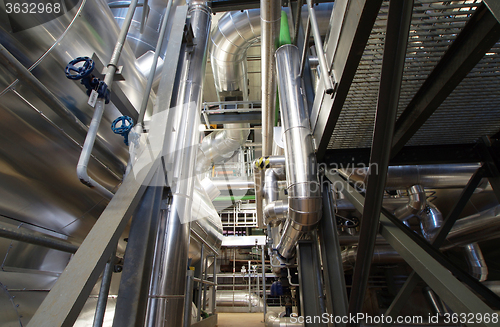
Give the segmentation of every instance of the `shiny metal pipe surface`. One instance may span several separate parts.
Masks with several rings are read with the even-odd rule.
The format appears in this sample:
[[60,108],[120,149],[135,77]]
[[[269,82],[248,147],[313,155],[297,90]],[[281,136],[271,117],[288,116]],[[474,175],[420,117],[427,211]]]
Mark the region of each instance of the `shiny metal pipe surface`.
[[426,196],[425,191],[422,186],[418,185],[412,185],[408,190],[408,203],[405,205],[395,210],[394,214],[398,219],[402,220],[406,220],[420,213],[425,209],[426,205]]
[[479,241],[486,241],[500,237],[500,204],[490,209],[481,212],[458,220],[448,235],[445,243],[440,249],[445,250],[456,246],[465,246],[468,244]]
[[438,231],[441,226],[443,222],[443,218],[441,213],[434,204],[428,202],[423,212],[419,215],[421,231],[423,236],[429,241],[431,241]]
[[[105,108],[105,98],[98,98],[95,109],[83,147],[77,166],[77,176],[83,184],[95,190],[109,200],[113,197],[113,193],[108,190],[90,177],[88,174],[87,170],[90,157],[95,141],[99,127]],[[109,62],[107,66],[106,74],[104,78],[104,82],[107,86],[109,90],[111,90],[118,63],[135,10],[137,6],[137,0],[131,0],[130,5],[115,46]]]
[[[403,188],[408,188],[414,185],[420,185],[426,188],[463,188],[468,182],[473,173],[480,167],[479,163],[475,164],[455,164],[433,165],[390,166],[388,169],[386,189],[391,190],[395,190]],[[366,184],[368,168],[356,168],[352,169],[339,170],[340,173],[352,181]]]
[[321,207],[322,203],[320,186],[317,174],[317,165],[312,138],[308,113],[305,109],[300,87],[299,68],[300,55],[297,47],[292,45],[285,45],[276,50],[276,62],[279,81],[279,87],[281,118],[284,132],[289,214],[283,229],[282,235],[277,248],[279,255],[289,259],[293,254],[296,243],[302,234],[315,228],[321,217]]
[[179,119],[174,122],[176,128],[168,130],[167,137],[172,136],[170,141],[166,143],[164,160],[167,168],[167,176],[172,196],[169,209],[163,211],[155,252],[154,267],[150,289],[146,326],[150,327],[167,326],[181,326],[183,322],[185,290],[190,230],[190,223],[192,216],[193,195],[195,187],[195,165],[199,135],[198,129],[193,127],[199,126],[201,110],[201,100],[206,62],[206,56],[211,18],[211,10],[205,3],[193,1],[189,7],[188,14],[194,35],[195,42],[191,52],[183,46],[176,77],[179,87],[172,100],[172,105],[166,103],[162,105],[167,107]]
[[194,270],[188,270],[187,272],[186,283],[186,294],[187,294],[185,302],[183,327],[187,327],[191,326],[191,314],[193,298],[194,275]]
[[111,283],[112,276],[114,271],[115,258],[116,254],[116,248],[112,253],[107,263],[106,264],[103,272],[98,299],[96,306],[96,310],[94,316],[93,327],[102,327],[103,325],[107,302]]
[[221,131],[215,131],[204,137],[199,148],[197,156],[196,169],[197,173],[203,173],[210,169],[212,163],[217,163],[226,161],[233,156],[233,155],[245,142],[250,132],[249,130],[250,124],[246,123],[240,124],[226,124],[223,126],[229,128]]
[[[374,253],[372,259],[372,263],[397,263],[404,262],[404,259],[389,245],[377,245],[374,249]],[[357,250],[359,249],[356,247],[351,247],[341,252],[344,270],[352,269],[356,262]]]
[[463,247],[467,260],[469,266],[469,270],[470,274],[480,282],[486,281],[488,276],[488,268],[481,250],[476,241],[467,245]]
[[261,28],[262,33],[261,40],[261,75],[262,99],[262,153],[264,157],[272,154],[273,132],[275,117],[276,93],[276,70],[274,55],[278,43],[281,15],[281,2],[273,0],[260,0],[260,6]]

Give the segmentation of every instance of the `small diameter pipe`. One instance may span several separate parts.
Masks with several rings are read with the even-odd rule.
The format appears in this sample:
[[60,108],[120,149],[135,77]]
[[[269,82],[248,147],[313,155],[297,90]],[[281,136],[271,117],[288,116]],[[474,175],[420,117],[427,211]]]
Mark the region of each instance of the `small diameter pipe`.
[[333,94],[334,90],[334,87],[328,73],[329,71],[327,67],[323,46],[317,20],[315,11],[313,7],[312,0],[307,0],[309,16],[310,23],[313,34],[314,40],[316,47],[316,49],[320,63],[322,80],[323,78],[325,85],[326,94]]
[[216,312],[216,296],[217,278],[217,274],[216,276],[217,268],[217,257],[218,256],[214,255],[213,270],[213,282],[214,284],[212,288],[212,314],[215,314]]
[[197,317],[196,321],[199,322],[201,319],[202,297],[203,283],[202,284],[203,276],[203,268],[205,267],[206,270],[206,262],[204,265],[204,263],[206,259],[204,255],[204,244],[202,244],[201,247],[200,256],[201,260],[200,267],[200,281],[198,284],[198,288],[197,309]]
[[[114,194],[98,183],[89,176],[87,170],[90,157],[95,141],[100,123],[104,112],[105,106],[104,98],[98,98],[95,109],[83,147],[77,166],[77,175],[82,183],[94,189],[103,196],[110,200]],[[109,89],[111,89],[119,58],[126,39],[127,34],[137,5],[137,0],[132,0],[117,41],[110,60],[104,80]]]
[[93,327],[102,327],[103,325],[106,308],[109,292],[112,276],[114,270],[114,266],[116,253],[116,248],[112,253],[108,261],[105,266],[103,273],[98,299],[96,307],[95,315],[94,316]]
[[152,63],[146,86],[139,113],[137,124],[143,125],[144,118],[149,98],[149,95],[151,91],[156,71],[157,63],[159,56],[163,43],[168,22],[168,18],[170,14],[171,9],[173,0],[169,0],[165,10],[165,12],[160,30]]
[[[20,81],[21,81],[50,108],[61,118],[73,128],[79,135],[84,136],[87,134],[88,129],[61,101],[26,68],[0,43],[0,63],[12,73]],[[96,148],[106,156],[106,158],[112,162],[117,162],[116,156],[105,146],[104,142],[101,138],[97,138]]]
[[38,235],[26,230],[24,231],[17,229],[10,228],[5,226],[0,226],[0,237],[36,245],[42,246],[53,249],[69,253],[74,253],[78,250],[78,246],[63,240],[62,240],[44,235]]
[[192,306],[193,296],[194,276],[194,272],[193,270],[189,270],[187,271],[186,292],[185,305],[184,310],[184,314],[183,327],[187,327],[191,326],[191,316]]

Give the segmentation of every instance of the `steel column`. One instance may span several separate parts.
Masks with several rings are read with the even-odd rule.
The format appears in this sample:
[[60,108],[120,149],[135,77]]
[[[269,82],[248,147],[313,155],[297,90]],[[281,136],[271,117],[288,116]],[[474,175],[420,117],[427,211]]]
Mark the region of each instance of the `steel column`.
[[449,48],[408,105],[397,121],[392,146],[392,156],[396,155],[448,96],[500,38],[500,25],[485,4],[480,4],[463,29]]
[[[298,241],[297,250],[298,268],[300,289],[299,287],[300,298],[301,314],[304,316],[308,316],[312,317],[317,316],[321,316],[323,313],[321,309],[321,303],[323,295],[317,285],[321,282],[318,280],[319,262],[317,262],[314,247],[315,245],[310,241]],[[304,322],[304,327],[317,326],[325,326],[325,323],[308,323]]]
[[[320,222],[319,234],[323,264],[324,277],[327,300],[327,311],[330,315],[341,316],[347,316],[348,302],[340,246],[336,226],[335,209],[333,204],[332,193],[329,184],[323,184],[323,217]],[[341,327],[346,326],[346,322],[341,322],[335,325]]]
[[[376,116],[370,160],[371,164],[368,178],[365,205],[360,230],[360,238],[354,271],[349,306],[349,313],[354,315],[362,311],[376,238],[378,231],[379,224],[378,220],[381,209],[388,168],[390,153],[390,149],[398,105],[400,89],[406,52],[406,48],[413,7],[413,1],[390,0],[386,36],[382,66]],[[359,322],[348,324],[352,326],[359,326]],[[377,171],[372,170],[375,166]]]

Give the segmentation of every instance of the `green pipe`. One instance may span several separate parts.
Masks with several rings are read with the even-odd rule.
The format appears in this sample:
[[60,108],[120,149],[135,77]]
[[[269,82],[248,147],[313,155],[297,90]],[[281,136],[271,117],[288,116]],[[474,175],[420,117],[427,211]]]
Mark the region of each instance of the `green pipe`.
[[244,196],[239,197],[237,196],[221,196],[217,197],[212,201],[230,201],[232,202],[240,200],[255,200],[255,195],[246,195]]
[[[278,47],[279,47],[286,44],[291,44],[291,38],[287,14],[283,11],[281,11],[280,32],[279,36]],[[276,103],[276,107],[275,120],[274,126],[277,126],[280,115],[279,112],[279,96],[277,91]]]

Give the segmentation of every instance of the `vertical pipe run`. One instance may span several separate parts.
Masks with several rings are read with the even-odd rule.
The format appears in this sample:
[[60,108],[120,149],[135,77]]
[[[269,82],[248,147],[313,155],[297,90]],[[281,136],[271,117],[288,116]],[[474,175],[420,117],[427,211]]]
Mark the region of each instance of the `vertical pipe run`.
[[[92,188],[105,197],[109,199],[113,198],[113,193],[108,190],[91,178],[88,174],[87,169],[93,146],[95,142],[99,127],[105,108],[105,98],[98,98],[95,109],[83,147],[77,166],[77,175],[82,183]],[[111,90],[118,63],[126,38],[135,10],[137,6],[138,0],[131,0],[129,8],[123,24],[110,60],[107,66],[107,71],[103,81],[107,86],[109,90]]]
[[183,43],[175,83],[178,91],[173,95],[172,102],[158,104],[166,107],[170,115],[177,117],[176,121],[171,121],[172,127],[168,129],[165,137],[169,139],[164,149],[164,163],[167,170],[167,179],[171,192],[170,207],[163,211],[156,248],[154,270],[150,286],[150,298],[146,326],[151,327],[182,326],[184,316],[184,304],[191,217],[195,176],[196,155],[199,142],[199,132],[197,127],[200,123],[202,90],[205,72],[208,37],[210,31],[211,11],[207,3],[199,1],[190,1],[188,12],[189,20],[194,36],[192,48]]
[[[201,317],[202,298],[202,294],[203,284],[201,281],[198,284],[198,288],[197,309],[197,322],[200,321]],[[206,264],[204,264],[205,260],[204,255],[204,244],[201,245],[200,262],[200,280],[204,280],[203,279],[203,268],[205,267],[206,270]]]
[[263,301],[264,309],[263,307],[264,317],[264,321],[267,311],[267,307],[266,296],[267,298],[266,289],[266,285],[265,266],[265,245],[262,245],[262,275],[263,283],[262,281],[263,289]]
[[[360,239],[353,277],[349,308],[349,314],[356,314],[361,312],[368,283],[368,278],[379,224],[379,220],[387,174],[394,128],[398,105],[408,37],[413,7],[413,1],[390,0],[386,36],[384,49],[375,124],[370,158],[370,162],[378,165],[378,172],[373,171],[373,165],[370,166],[366,195],[360,230]],[[349,324],[349,326],[359,326],[361,321]]]
[[216,298],[217,278],[217,274],[216,276],[217,270],[217,257],[218,256],[214,255],[213,270],[213,280],[214,284],[212,287],[212,294],[211,298],[212,304],[212,314],[215,314],[216,312]]
[[309,16],[310,24],[312,30],[317,53],[321,69],[321,75],[324,82],[325,90],[326,94],[333,94],[334,90],[334,87],[331,80],[328,68],[326,61],[322,42],[315,11],[313,7],[312,0],[307,0]]
[[[137,123],[143,125],[144,118],[152,86],[154,81],[158,59],[160,54],[165,36],[166,29],[168,24],[168,18],[169,18],[173,0],[168,0],[168,3],[166,7],[165,12],[159,34],[153,59],[144,94],[142,100]],[[143,9],[143,13],[147,12],[146,11],[146,5]],[[145,6],[147,3],[145,0]],[[143,27],[141,24],[141,29]]]
[[105,266],[103,273],[98,299],[96,307],[96,311],[94,316],[93,327],[102,327],[103,325],[109,292],[112,276],[114,269],[114,265],[116,252],[116,248],[112,253],[108,261]]
[[292,45],[285,45],[276,50],[276,61],[279,83],[279,89],[281,113],[281,120],[283,125],[285,144],[285,151],[288,197],[288,216],[284,226],[281,238],[277,247],[278,253],[285,258],[292,257],[298,240],[304,232],[313,230],[321,217],[321,207],[322,203],[320,186],[317,174],[317,165],[312,138],[309,116],[305,108],[300,85],[301,81],[299,77],[299,51],[297,47]]
[[260,0],[261,27],[261,71],[266,73],[261,73],[262,97],[262,156],[268,156],[272,154],[273,134],[273,130],[275,118],[276,90],[276,84],[275,63],[273,58],[279,36],[279,32],[281,13],[281,1],[271,0]]

